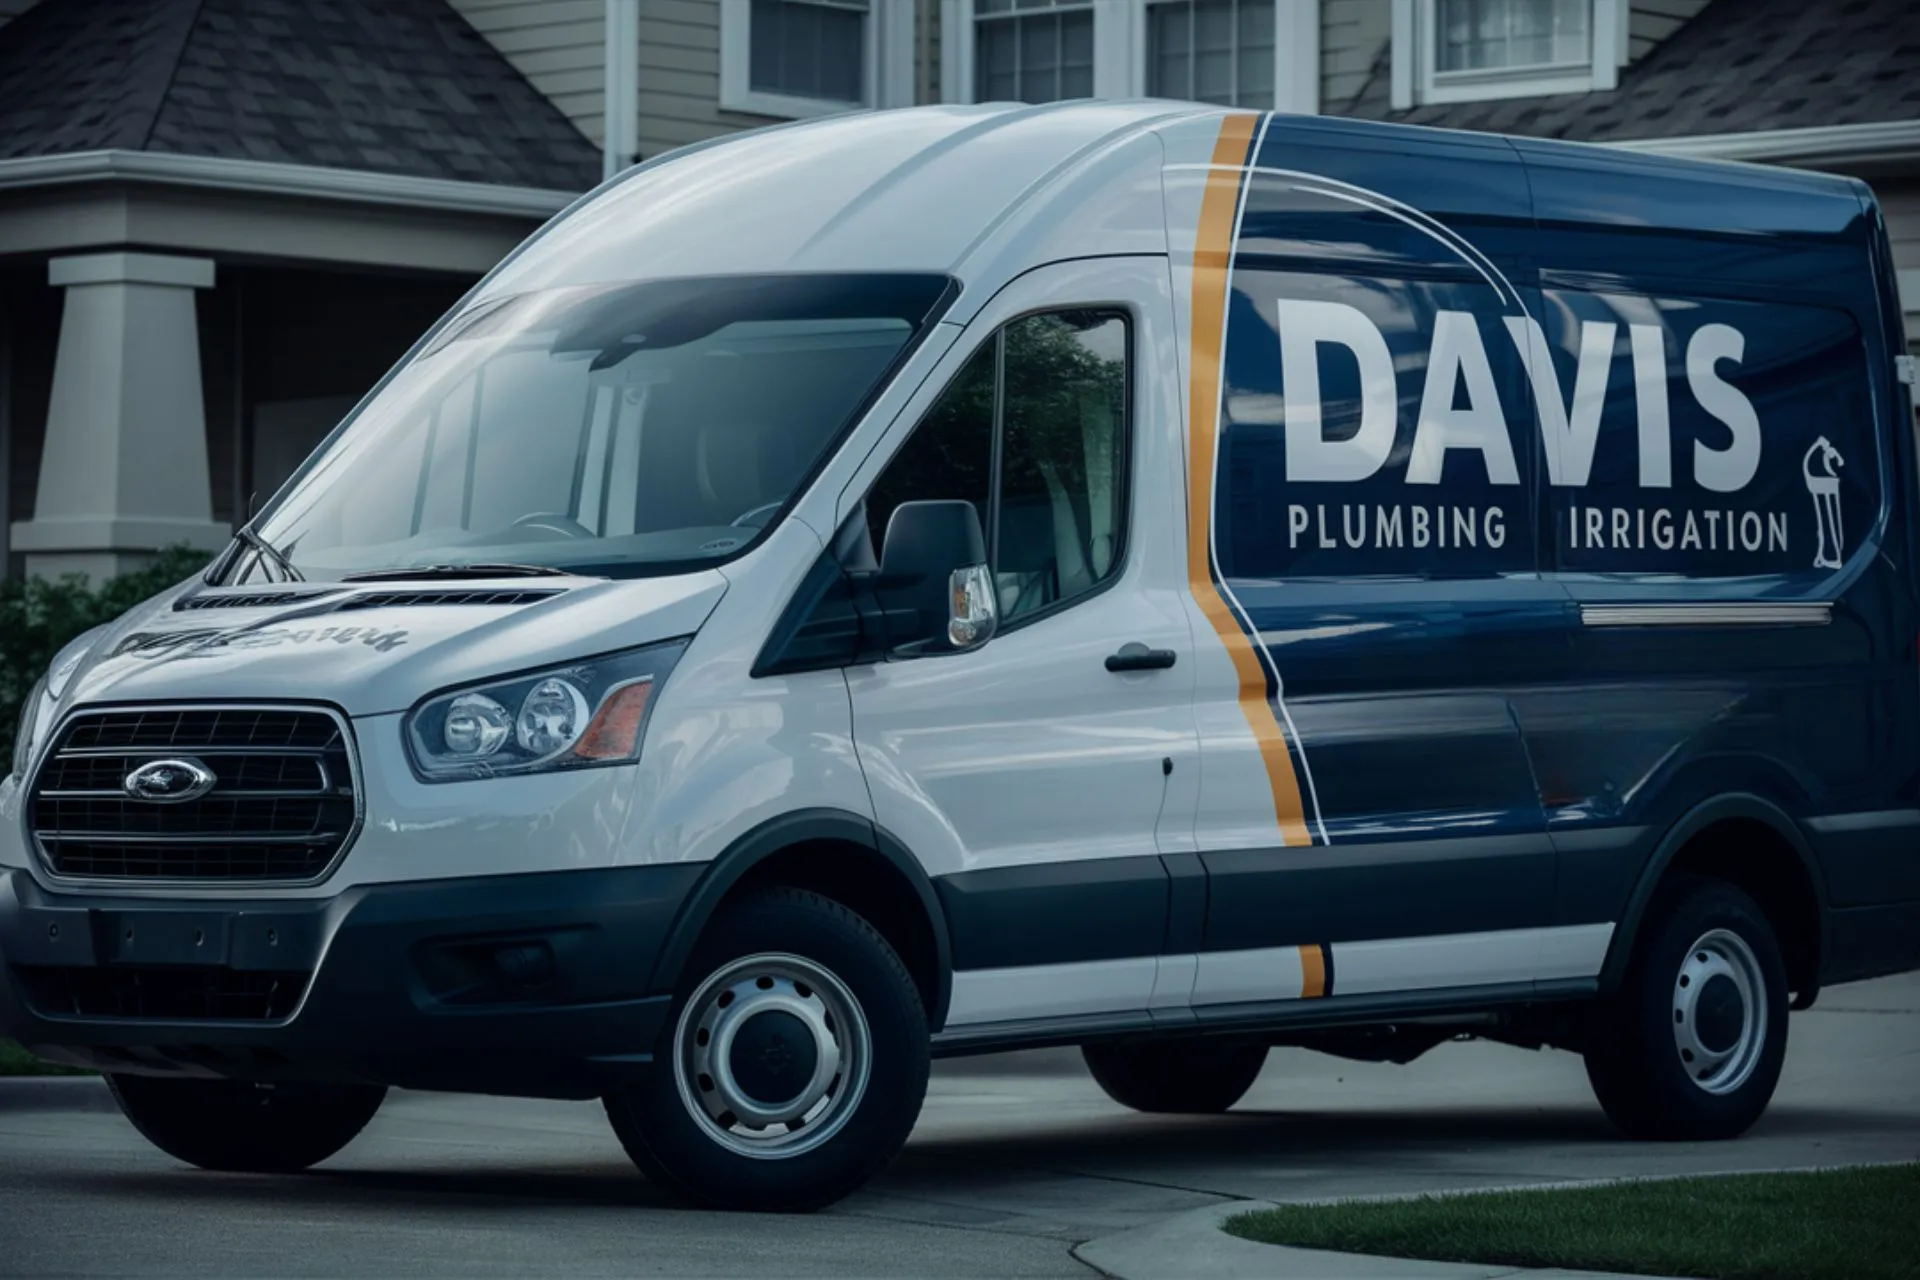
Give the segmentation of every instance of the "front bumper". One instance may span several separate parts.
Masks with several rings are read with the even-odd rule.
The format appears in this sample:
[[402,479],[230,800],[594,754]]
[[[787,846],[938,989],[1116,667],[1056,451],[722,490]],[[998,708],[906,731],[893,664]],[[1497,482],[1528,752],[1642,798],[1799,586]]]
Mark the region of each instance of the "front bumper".
[[703,867],[676,864],[351,887],[332,898],[233,900],[122,898],[45,892],[25,871],[0,869],[0,1031],[50,1060],[115,1072],[209,1075],[258,1080],[364,1081],[401,1087],[563,1098],[597,1097],[646,1070],[672,996],[648,988],[662,942]]

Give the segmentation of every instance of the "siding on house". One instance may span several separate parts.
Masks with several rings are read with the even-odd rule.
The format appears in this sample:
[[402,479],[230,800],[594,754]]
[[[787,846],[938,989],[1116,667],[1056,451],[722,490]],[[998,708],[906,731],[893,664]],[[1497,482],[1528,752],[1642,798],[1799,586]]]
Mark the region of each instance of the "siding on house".
[[915,103],[928,104],[941,102],[940,68],[941,8],[940,0],[914,0],[915,18]]
[[1378,59],[1390,41],[1391,5],[1384,0],[1322,0],[1321,111],[1336,115],[1359,94],[1367,82]]
[[[602,140],[604,107],[605,0],[448,0],[451,5],[505,57],[540,92],[550,100],[597,146]],[[0,0],[2,6],[20,0]]]
[[[769,122],[765,118],[723,111],[719,107],[720,0],[636,0],[639,10],[638,94],[640,155],[646,159],[678,146]],[[605,0],[450,0],[454,7],[597,145],[604,135]]]
[[678,146],[771,122],[765,117],[720,110],[720,0],[640,0],[640,62],[638,76],[640,153],[646,159]]
[[1920,183],[1875,183],[1876,193],[1886,219],[1895,267],[1899,277],[1909,348],[1920,355]]
[[[719,109],[720,0],[633,0],[639,7],[638,95],[640,152],[644,159],[681,145],[772,122],[768,118]],[[551,99],[588,138],[598,144],[604,136],[604,0],[449,0],[538,90]],[[938,102],[940,0],[878,0],[913,14],[916,102]],[[21,6],[33,0],[0,0],[0,14],[10,5]]]

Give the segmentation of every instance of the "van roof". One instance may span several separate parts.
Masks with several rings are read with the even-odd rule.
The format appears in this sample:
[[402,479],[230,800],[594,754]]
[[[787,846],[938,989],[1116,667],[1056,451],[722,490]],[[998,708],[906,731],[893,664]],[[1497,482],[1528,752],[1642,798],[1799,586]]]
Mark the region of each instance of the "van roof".
[[[1225,108],[1183,102],[1086,100],[1043,105],[947,105],[845,115],[746,132],[670,152],[617,178],[553,224],[489,282],[488,293],[661,273],[690,275],[764,271],[939,270],[969,282],[1007,277],[1043,261],[1107,254],[1168,252],[1162,170],[1206,163]],[[1272,115],[1265,124],[1270,147],[1301,155],[1299,169],[1346,168],[1335,176],[1444,216],[1424,199],[1417,175],[1397,177],[1393,156],[1447,156],[1525,166],[1540,215],[1696,233],[1830,236],[1858,224],[1865,187],[1852,179],[1759,166],[1673,159],[1612,148],[1331,117]]]

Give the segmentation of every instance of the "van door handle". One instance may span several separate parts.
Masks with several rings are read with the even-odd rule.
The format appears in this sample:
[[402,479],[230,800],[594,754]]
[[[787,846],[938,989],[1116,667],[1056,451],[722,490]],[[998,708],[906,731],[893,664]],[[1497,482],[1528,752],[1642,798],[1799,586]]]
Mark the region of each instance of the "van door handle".
[[1104,660],[1107,671],[1116,673],[1167,669],[1175,665],[1177,655],[1173,649],[1154,649],[1138,642],[1130,642]]

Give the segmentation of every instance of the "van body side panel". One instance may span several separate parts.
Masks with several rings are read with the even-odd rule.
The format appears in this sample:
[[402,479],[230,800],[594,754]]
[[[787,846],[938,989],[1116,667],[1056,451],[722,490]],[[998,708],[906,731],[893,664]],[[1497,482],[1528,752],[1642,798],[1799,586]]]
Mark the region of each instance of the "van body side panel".
[[[1536,397],[1541,432],[1565,441],[1557,473],[1544,476],[1545,559],[1578,608],[1568,681],[1520,693],[1514,707],[1530,742],[1551,830],[1561,853],[1559,918],[1566,923],[1618,920],[1648,858],[1679,816],[1718,794],[1759,794],[1790,815],[1814,852],[1825,898],[1837,910],[1920,901],[1920,807],[1914,804],[1916,697],[1912,425],[1896,394],[1871,213],[1848,182],[1738,167],[1704,168],[1516,140],[1527,164],[1537,221],[1538,319],[1560,406]],[[1905,961],[1878,944],[1885,958],[1851,957],[1828,971],[1832,979],[1900,968]]]
[[606,814],[606,840],[620,864],[711,864],[762,824],[795,811],[826,810],[872,818],[871,800],[853,748],[851,711],[844,674],[834,669],[755,678],[749,674],[776,614],[765,603],[790,598],[824,548],[817,532],[800,520],[785,521],[755,555],[724,567],[729,587],[708,624],[692,640],[672,679],[662,688],[645,748],[634,770],[634,796],[627,814]]
[[[1509,703],[1512,689],[1563,677],[1569,602],[1535,574],[1534,447],[1519,353],[1506,344],[1502,316],[1517,313],[1530,213],[1524,175],[1510,148],[1495,139],[1447,138],[1417,152],[1354,139],[1346,128],[1274,118],[1264,128],[1243,188],[1230,277],[1218,403],[1194,395],[1194,502],[1208,518],[1210,568],[1239,628],[1266,666],[1275,714],[1286,727],[1302,782],[1310,843],[1259,835],[1256,786],[1235,767],[1247,748],[1222,708],[1236,690],[1203,674],[1199,697],[1203,782],[1197,840],[1211,886],[1195,1004],[1248,999],[1240,985],[1207,983],[1208,954],[1330,944],[1331,973],[1312,995],[1340,994],[1340,944],[1395,940],[1406,943],[1369,981],[1388,990],[1392,966],[1444,935],[1488,934],[1510,939],[1486,954],[1520,958],[1504,980],[1530,980],[1541,929],[1554,923],[1554,859],[1525,744]],[[1207,348],[1194,306],[1193,384],[1200,389]],[[1202,430],[1209,412],[1218,415],[1217,442]],[[1436,340],[1441,370],[1428,373]]]

